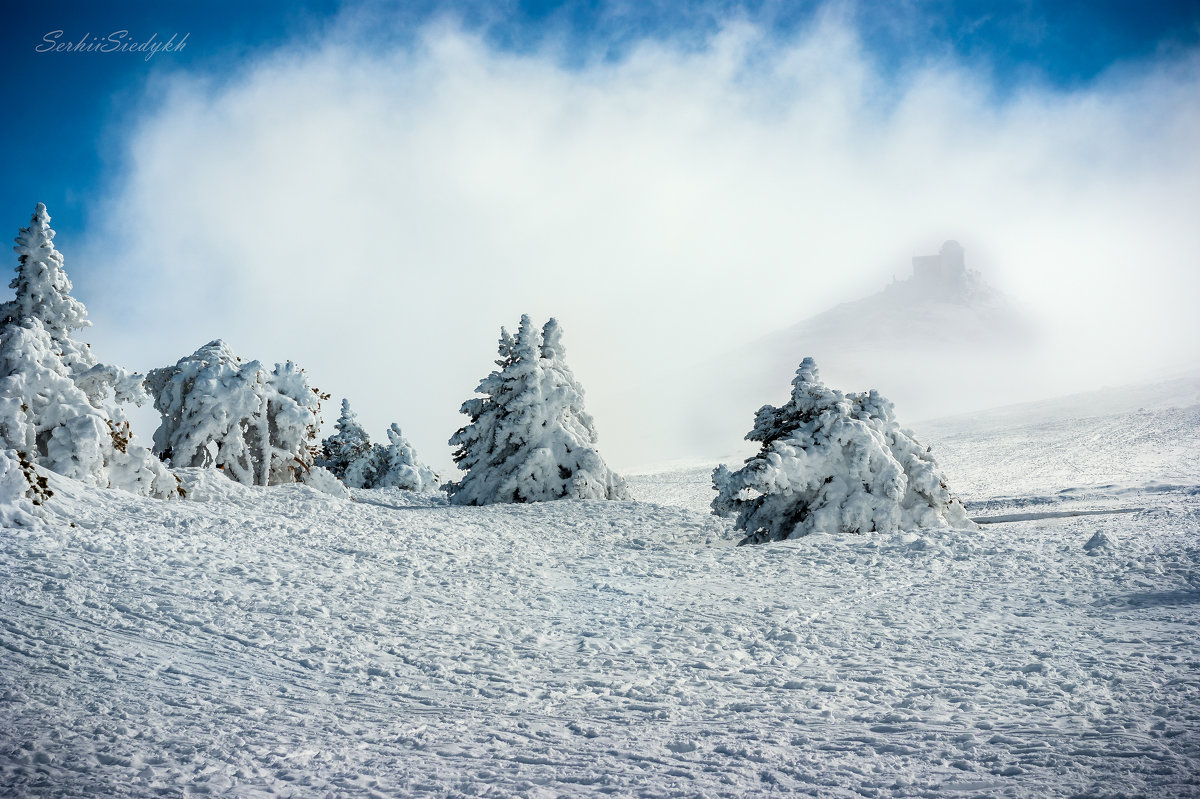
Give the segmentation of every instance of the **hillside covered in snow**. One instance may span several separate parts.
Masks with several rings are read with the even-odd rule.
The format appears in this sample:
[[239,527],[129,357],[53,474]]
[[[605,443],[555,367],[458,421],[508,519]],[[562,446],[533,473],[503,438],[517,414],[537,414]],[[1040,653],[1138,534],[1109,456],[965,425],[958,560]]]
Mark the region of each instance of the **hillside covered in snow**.
[[1194,378],[1167,389],[1144,387],[1097,403],[1074,399],[918,425],[981,529],[809,537],[739,549],[730,523],[710,515],[709,469],[629,476],[630,500],[457,507],[435,494],[383,489],[337,498],[304,485],[245,486],[205,469],[180,469],[188,500],[157,500],[53,476],[45,525],[0,532],[0,793],[25,796],[174,795],[300,796],[517,795],[737,796],[786,793],[820,796],[1196,796],[1200,784],[1200,407]]

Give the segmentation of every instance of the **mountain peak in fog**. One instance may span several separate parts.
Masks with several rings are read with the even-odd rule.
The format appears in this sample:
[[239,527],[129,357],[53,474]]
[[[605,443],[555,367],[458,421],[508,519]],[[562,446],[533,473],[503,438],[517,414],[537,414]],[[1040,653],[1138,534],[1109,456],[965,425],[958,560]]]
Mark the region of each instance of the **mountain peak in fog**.
[[788,382],[803,357],[814,357],[832,384],[850,392],[876,387],[912,418],[927,418],[1027,399],[1025,386],[1011,377],[1027,367],[1037,350],[1037,328],[1018,302],[991,286],[982,274],[969,268],[966,248],[950,239],[935,254],[912,257],[911,272],[868,296],[838,305],[750,343],[706,366],[705,372],[720,376],[709,392],[704,410],[691,425],[721,431],[719,435],[731,440],[738,425],[744,426],[751,410],[786,396]]
[[977,301],[995,293],[978,272],[966,269],[965,248],[955,240],[946,240],[936,254],[915,256],[911,258],[912,275],[902,280],[895,278],[885,291],[908,300],[934,300],[969,303]]
[[981,273],[968,268],[965,248],[955,240],[947,240],[936,254],[913,256],[911,274],[903,279],[894,278],[882,291],[858,300],[843,303],[768,337],[785,360],[803,351],[827,351],[836,358],[848,352],[870,351],[890,355],[915,348],[935,353],[967,343],[1005,350],[1031,345],[1034,335],[1033,325],[1012,299],[992,287]]

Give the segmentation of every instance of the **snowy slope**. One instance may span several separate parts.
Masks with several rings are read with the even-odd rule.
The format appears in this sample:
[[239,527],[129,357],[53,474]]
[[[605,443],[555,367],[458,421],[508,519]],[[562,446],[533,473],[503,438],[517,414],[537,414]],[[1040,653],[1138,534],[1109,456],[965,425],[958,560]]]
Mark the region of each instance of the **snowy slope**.
[[[1183,491],[1200,487],[1200,376],[1160,384],[1163,391],[1151,396],[1117,390],[1094,392],[1051,402],[1029,404],[976,415],[915,424],[920,438],[931,445],[948,472],[959,476],[954,488],[980,508],[1041,502],[1080,501],[1086,495],[1099,502],[1117,501],[1128,504],[1138,497],[1176,489]],[[1136,409],[1114,412],[1110,408],[1138,402]],[[1185,401],[1190,396],[1192,403],[1175,405],[1172,399]]]
[[[707,468],[631,478],[636,501],[465,508],[398,491],[356,492],[356,501],[335,499],[301,486],[249,489],[212,475],[191,475],[191,501],[160,502],[55,479],[54,523],[41,530],[0,532],[0,794],[26,796],[274,795],[731,796],[782,793],[822,796],[1198,796],[1200,786],[1200,405],[1072,418],[1052,408],[1040,418],[996,415],[920,427],[971,511],[987,515],[1143,508],[1135,512],[990,524],[975,532],[810,538],[736,549],[726,523],[707,514]],[[1099,530],[1108,542],[1084,548]]]

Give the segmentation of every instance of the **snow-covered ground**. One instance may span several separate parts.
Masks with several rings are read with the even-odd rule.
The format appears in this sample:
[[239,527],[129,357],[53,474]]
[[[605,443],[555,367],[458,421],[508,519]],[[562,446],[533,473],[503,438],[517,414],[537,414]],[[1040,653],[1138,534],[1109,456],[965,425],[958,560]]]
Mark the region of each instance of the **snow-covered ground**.
[[637,502],[573,502],[468,508],[394,490],[361,491],[349,502],[300,486],[259,489],[193,473],[190,501],[157,501],[55,479],[51,511],[60,520],[41,530],[0,532],[0,793],[37,796],[266,795],[718,796],[785,792],[821,796],[1200,796],[1200,395],[1193,380],[1170,402],[1051,403],[917,426],[975,517],[1033,517],[960,532],[810,538],[738,549],[728,523],[709,515],[709,467],[647,474],[628,480]]

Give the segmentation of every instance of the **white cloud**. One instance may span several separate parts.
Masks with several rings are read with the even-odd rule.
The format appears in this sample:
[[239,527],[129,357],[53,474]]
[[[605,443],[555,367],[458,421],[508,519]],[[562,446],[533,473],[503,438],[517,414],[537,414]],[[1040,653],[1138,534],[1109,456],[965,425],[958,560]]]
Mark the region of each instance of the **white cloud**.
[[1128,372],[1196,362],[1200,187],[1198,58],[1125,68],[1075,92],[1032,87],[997,101],[986,74],[942,58],[883,75],[842,17],[828,13],[797,37],[781,41],[747,24],[730,24],[700,49],[647,39],[620,58],[565,68],[552,46],[529,55],[508,54],[453,26],[431,26],[413,47],[380,54],[343,38],[316,46],[307,41],[244,65],[234,77],[179,76],[153,93],[129,140],[125,175],[92,218],[105,220],[80,253],[112,279],[87,301],[98,324],[91,338],[107,357],[144,368],[172,361],[218,335],[248,357],[299,361],[334,398],[348,395],[376,436],[397,420],[427,459],[448,464],[445,441],[461,421],[456,408],[489,368],[499,324],[514,326],[521,312],[561,318],[571,362],[587,388],[606,457],[617,465],[672,455],[645,443],[661,404],[653,378],[661,363],[688,363],[871,290],[906,268],[907,256],[957,237],[992,280],[1037,309],[1060,333],[1056,344],[1080,373],[1079,388],[1120,381],[1103,364],[1122,363]]

